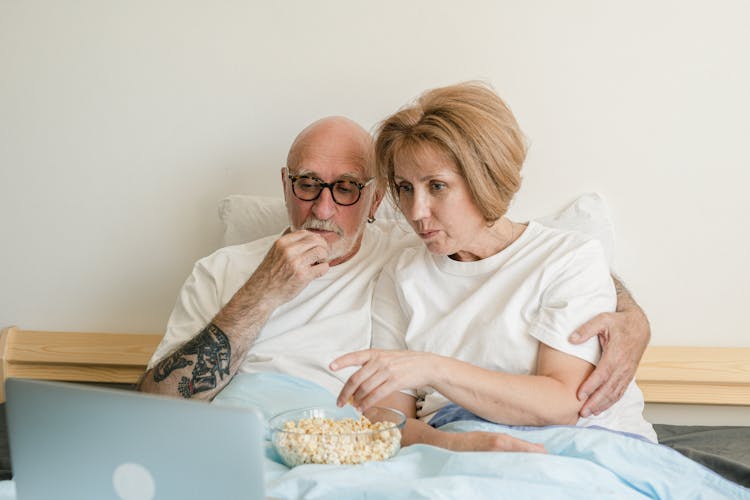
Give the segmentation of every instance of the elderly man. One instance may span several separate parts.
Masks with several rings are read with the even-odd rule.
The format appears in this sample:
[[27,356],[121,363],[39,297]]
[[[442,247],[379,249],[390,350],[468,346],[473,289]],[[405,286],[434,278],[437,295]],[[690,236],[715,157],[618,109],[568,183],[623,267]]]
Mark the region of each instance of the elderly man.
[[407,240],[405,231],[391,231],[365,223],[372,220],[382,196],[375,180],[371,156],[371,136],[351,120],[332,116],[314,123],[301,132],[292,145],[281,178],[291,227],[280,237],[270,237],[246,244],[222,249],[197,263],[181,292],[162,341],[141,384],[141,390],[185,397],[213,398],[236,373],[271,372],[284,373],[311,380],[333,392],[339,391],[348,374],[336,374],[327,369],[327,364],[337,354],[370,347],[370,303],[375,280],[385,261]]
[[[372,137],[357,124],[343,117],[329,117],[315,122],[302,131],[292,144],[281,176],[290,226],[280,237],[273,236],[242,245],[224,248],[197,262],[180,293],[164,337],[139,385],[142,391],[193,398],[212,399],[236,373],[277,372],[310,380],[337,394],[353,370],[332,372],[327,363],[343,354],[370,347],[370,307],[374,283],[384,263],[406,245],[418,243],[403,229],[370,224],[382,199],[383,187],[377,184],[371,162]],[[593,396],[582,411],[601,411],[619,397],[619,391],[631,378],[649,337],[648,322],[624,289],[618,289],[622,312],[598,316],[578,330],[579,342],[598,334],[607,341],[601,363],[580,390]],[[500,449],[537,450],[533,445],[507,437],[494,445]]]

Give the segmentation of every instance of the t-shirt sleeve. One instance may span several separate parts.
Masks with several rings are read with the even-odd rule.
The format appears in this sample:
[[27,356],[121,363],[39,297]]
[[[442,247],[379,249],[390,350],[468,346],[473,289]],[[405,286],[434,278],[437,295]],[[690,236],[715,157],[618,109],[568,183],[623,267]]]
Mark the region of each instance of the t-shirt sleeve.
[[372,347],[377,349],[398,350],[407,350],[407,345],[405,339],[405,335],[408,324],[408,319],[404,313],[398,298],[398,291],[394,273],[394,266],[392,261],[384,268],[379,277],[374,290],[372,310]]
[[188,277],[180,291],[175,305],[169,318],[164,336],[148,364],[149,369],[165,356],[200,332],[211,320],[221,308],[216,281],[205,265],[203,261],[199,261],[195,265],[190,276]]
[[[372,348],[388,350],[408,350],[405,337],[408,324],[408,319],[401,306],[399,299],[398,287],[395,280],[393,260],[381,273],[374,291],[372,311]],[[416,398],[416,390],[406,388],[399,392]]]
[[578,357],[593,364],[597,363],[601,354],[601,349],[596,336],[580,346],[568,342],[568,336],[584,323],[600,313],[614,311],[616,304],[616,294],[602,246],[598,241],[590,240],[583,243],[560,259],[549,270],[549,279],[541,295],[539,311],[530,328],[530,334],[543,343],[562,352]]

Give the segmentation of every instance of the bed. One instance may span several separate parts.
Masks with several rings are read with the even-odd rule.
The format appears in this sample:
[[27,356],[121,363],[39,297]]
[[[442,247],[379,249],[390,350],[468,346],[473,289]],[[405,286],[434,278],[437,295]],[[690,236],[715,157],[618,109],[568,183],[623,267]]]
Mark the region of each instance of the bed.
[[[456,422],[452,431],[495,430],[546,444],[549,455],[506,453],[456,453],[421,445],[410,446],[388,461],[352,466],[303,466],[289,470],[268,451],[265,463],[267,494],[280,498],[669,498],[750,498],[750,421],[745,426],[696,426],[655,424],[660,446],[605,431],[558,427],[518,430],[488,424]],[[161,339],[161,334],[32,331],[10,326],[0,334],[0,500],[15,498],[4,418],[4,380],[12,377],[100,384],[131,391]],[[647,402],[686,405],[717,405],[750,408],[750,348],[650,346],[645,354],[636,377]],[[219,203],[219,216],[224,225],[223,246],[279,233],[287,222],[283,201],[279,198],[233,195]],[[265,415],[307,403],[324,403],[331,394],[316,394],[314,390],[292,391],[288,380],[238,376],[216,399],[215,404],[245,404],[263,409]],[[584,195],[560,212],[538,220],[544,224],[580,230],[600,239],[610,259],[615,243],[608,209],[600,195]],[[377,214],[378,220],[397,220],[399,215],[384,203]]]
[[[31,331],[10,326],[0,333],[0,373],[3,382],[10,377],[102,384],[131,391],[161,338],[161,334],[143,334]],[[644,393],[647,402],[660,403],[750,406],[750,348],[722,348],[651,346],[645,354],[637,375],[637,381]],[[750,498],[750,428],[749,426],[694,426],[655,424],[661,447],[678,451],[681,459],[698,467],[711,477],[727,479],[726,483],[738,488],[738,498],[745,494]],[[583,454],[588,446],[606,451],[599,457],[587,457],[597,468],[620,452],[631,443],[618,444],[614,438],[564,436],[569,429],[544,429],[542,438],[554,448],[556,438],[562,447],[577,443],[572,453]],[[402,450],[399,459],[411,464],[419,456],[419,463],[433,464],[435,471],[424,465],[415,474],[444,475],[459,463],[451,455],[422,447]],[[299,478],[289,482],[301,469],[286,470],[283,466],[270,462],[269,482],[281,496],[308,496],[310,491],[301,486]],[[12,489],[12,468],[10,464],[4,420],[4,407],[0,406],[0,480],[0,499],[3,487]],[[327,473],[316,480],[313,490],[322,498],[335,487],[339,491],[341,486]],[[636,487],[640,495],[661,497],[666,494],[651,484]],[[466,455],[474,468],[481,464],[493,463],[485,458]],[[497,464],[519,475],[523,473],[514,462]],[[526,478],[521,482],[532,491],[539,487]],[[310,478],[322,474],[316,468],[303,483],[310,487]],[[338,475],[348,481],[353,471],[349,468]],[[669,474],[660,474],[660,481],[673,481]],[[511,484],[504,477],[503,484],[509,488],[520,486]],[[556,464],[556,470],[565,471],[565,464]],[[375,478],[382,467],[373,472]],[[674,493],[666,490],[667,497]]]

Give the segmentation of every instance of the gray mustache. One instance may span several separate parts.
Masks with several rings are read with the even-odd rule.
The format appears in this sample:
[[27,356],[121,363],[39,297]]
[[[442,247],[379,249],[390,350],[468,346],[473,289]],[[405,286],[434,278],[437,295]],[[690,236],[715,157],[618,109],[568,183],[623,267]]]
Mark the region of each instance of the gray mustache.
[[311,229],[329,231],[335,232],[339,237],[343,237],[344,231],[338,226],[334,223],[330,221],[326,220],[321,220],[316,218],[312,218],[305,221],[300,229]]

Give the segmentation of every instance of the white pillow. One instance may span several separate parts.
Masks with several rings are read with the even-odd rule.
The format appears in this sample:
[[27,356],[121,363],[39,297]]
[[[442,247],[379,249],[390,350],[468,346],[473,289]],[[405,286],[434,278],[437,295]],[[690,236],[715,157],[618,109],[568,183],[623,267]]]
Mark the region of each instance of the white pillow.
[[580,196],[569,205],[558,213],[534,219],[538,222],[549,227],[578,231],[597,239],[602,243],[608,263],[611,267],[613,263],[615,242],[614,228],[608,206],[602,196],[597,193],[588,193]]
[[[283,198],[251,195],[230,195],[219,203],[219,216],[224,225],[223,247],[252,241],[263,237],[280,233],[289,224]],[[581,196],[558,213],[535,219],[540,223],[550,227],[580,231],[601,241],[610,266],[612,265],[614,250],[614,230],[608,207],[602,196],[596,193],[588,193]],[[403,220],[402,216],[387,198],[381,204],[376,213],[376,220]]]
[[218,211],[219,217],[224,225],[224,231],[222,239],[222,246],[229,246],[248,242],[278,233],[288,226],[288,218],[283,198],[251,195],[230,195],[219,203]]

